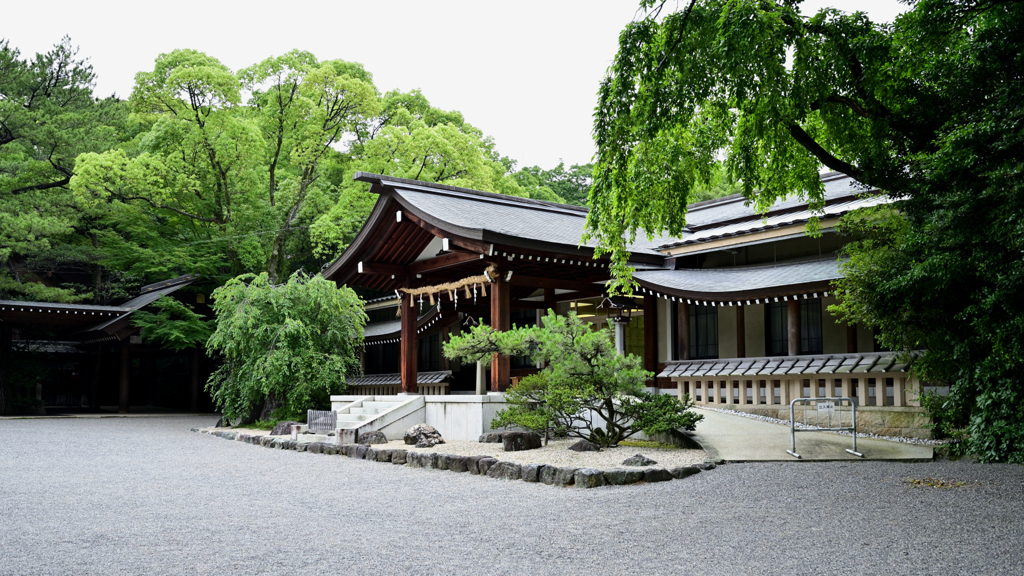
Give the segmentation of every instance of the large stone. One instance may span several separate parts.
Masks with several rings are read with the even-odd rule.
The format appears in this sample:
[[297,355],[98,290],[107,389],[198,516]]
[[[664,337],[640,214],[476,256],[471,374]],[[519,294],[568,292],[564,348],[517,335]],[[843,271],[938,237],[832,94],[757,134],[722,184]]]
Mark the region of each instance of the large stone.
[[431,469],[436,467],[437,457],[438,455],[435,453],[421,453],[420,456],[421,467],[424,468]]
[[698,473],[702,470],[696,466],[690,465],[692,466],[685,466],[673,468],[669,470],[672,476],[677,479],[681,479]]
[[487,476],[491,478],[506,480],[517,480],[521,479],[522,473],[521,465],[515,463],[503,461],[499,461],[489,468]]
[[479,461],[486,458],[493,459],[493,457],[489,456],[471,456],[467,458],[467,469],[470,474],[478,475],[482,473],[479,468]]
[[554,485],[557,469],[558,468],[550,465],[542,465],[538,472],[538,481],[548,485]]
[[539,472],[542,465],[540,464],[522,464],[522,480],[526,482],[539,482]]
[[491,467],[499,461],[495,458],[491,457],[485,457],[477,460],[477,466],[480,474],[486,475]]
[[277,436],[290,435],[291,433],[291,425],[299,425],[302,423],[295,421],[282,421],[275,425],[269,435]]
[[269,436],[264,436],[260,437],[260,445],[263,447],[270,447],[274,439],[273,437]]
[[391,462],[394,464],[406,464],[407,462],[408,451],[400,449],[396,449],[391,451]]
[[231,427],[231,423],[230,422],[227,418],[221,417],[217,422],[214,427],[217,428]]
[[406,456],[406,462],[409,466],[414,468],[418,468],[422,467],[421,464],[420,454],[416,452],[409,451]]
[[644,470],[643,479],[646,482],[659,482],[672,480],[673,478],[672,474],[667,470],[662,468],[649,468]]
[[392,450],[386,449],[377,449],[376,454],[376,461],[381,462],[390,462],[392,457]]
[[365,459],[369,446],[360,445],[356,447],[354,457],[358,459]]
[[711,470],[715,468],[716,466],[717,465],[713,462],[702,462],[704,463],[699,463],[695,466],[702,470]]
[[607,482],[601,470],[590,468],[584,468],[576,471],[574,475],[574,482],[577,487],[586,488],[592,488],[606,485]]
[[436,455],[434,462],[434,468],[441,470],[449,470],[449,465],[450,455],[446,454],[440,454],[440,453]]
[[535,432],[506,432],[502,434],[503,447],[505,451],[521,451],[541,448],[541,436]]
[[388,441],[385,435],[379,431],[373,430],[359,433],[358,438],[358,442],[363,445],[378,444],[386,444]]
[[377,457],[378,450],[372,447],[368,447],[366,453],[365,451],[364,459],[368,461],[376,461]]
[[628,466],[635,466],[642,467],[651,466],[658,463],[657,462],[641,454],[637,454],[624,460],[621,464]]
[[556,469],[553,485],[558,486],[568,486],[574,483],[574,478],[577,468],[571,467],[560,467]]
[[307,444],[307,452],[321,455],[324,444],[319,442],[312,442]]
[[339,454],[340,446],[333,444],[325,443],[321,449],[321,453],[329,455],[335,455]]
[[479,442],[484,443],[502,443],[502,433],[496,433],[492,432],[483,434],[479,438]]
[[636,469],[614,469],[604,471],[604,475],[607,482],[612,485],[621,485],[632,484],[640,481],[643,477],[644,471]]
[[306,452],[308,449],[308,443],[296,443],[295,450],[297,452]]
[[419,448],[429,448],[439,444],[445,443],[440,433],[433,427],[426,424],[417,424],[408,429],[404,436],[404,442],[408,445],[414,445]]
[[584,439],[581,440],[568,447],[568,449],[573,451],[580,452],[599,452],[601,449],[599,445]]
[[464,456],[451,455],[448,459],[448,469],[453,472],[468,472],[467,458]]

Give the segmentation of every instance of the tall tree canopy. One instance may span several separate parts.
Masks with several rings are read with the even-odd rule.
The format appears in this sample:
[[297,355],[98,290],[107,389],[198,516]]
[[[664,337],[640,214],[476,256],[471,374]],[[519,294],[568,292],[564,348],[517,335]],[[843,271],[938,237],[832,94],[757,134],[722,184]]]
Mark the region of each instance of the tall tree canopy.
[[873,24],[864,13],[846,14],[828,8],[807,19],[799,14],[799,2],[788,0],[693,0],[676,13],[665,14],[666,3],[644,1],[648,16],[630,24],[620,35],[620,50],[600,89],[594,132],[598,149],[588,233],[614,254],[618,288],[629,288],[630,271],[625,263],[625,243],[638,233],[681,232],[694,191],[711,182],[715,164],[722,163],[757,208],[764,209],[781,196],[801,195],[816,209],[824,200],[819,171],[823,166],[844,173],[893,197],[896,209],[851,219],[846,225],[865,240],[851,245],[838,311],[845,319],[879,327],[883,343],[900,350],[928,349],[919,366],[925,378],[951,383],[950,409],[957,408],[968,426],[968,448],[990,459],[1024,460],[1024,395],[1021,330],[1024,325],[1024,264],[1021,260],[1022,217],[1021,172],[1024,2],[989,0],[919,0],[892,24]]

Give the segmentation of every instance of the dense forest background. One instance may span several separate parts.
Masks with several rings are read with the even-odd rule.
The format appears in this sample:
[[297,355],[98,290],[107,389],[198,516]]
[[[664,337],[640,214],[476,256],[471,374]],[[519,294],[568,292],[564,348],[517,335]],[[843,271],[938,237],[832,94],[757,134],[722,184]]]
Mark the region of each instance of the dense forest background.
[[456,111],[438,110],[420,91],[382,93],[362,65],[341,60],[322,60],[298,49],[233,72],[213,57],[187,48],[159,56],[152,70],[139,72],[128,100],[94,95],[94,74],[88,58],[80,56],[68,37],[48,52],[29,57],[0,40],[0,299],[109,304],[133,297],[141,285],[185,274],[203,275],[194,290],[208,293],[238,274],[267,272],[272,282],[282,282],[296,269],[315,273],[344,250],[363,224],[376,199],[365,184],[352,181],[353,172],[362,171],[442,183],[522,197],[586,205],[593,165],[519,168],[515,160],[501,155],[495,143]]

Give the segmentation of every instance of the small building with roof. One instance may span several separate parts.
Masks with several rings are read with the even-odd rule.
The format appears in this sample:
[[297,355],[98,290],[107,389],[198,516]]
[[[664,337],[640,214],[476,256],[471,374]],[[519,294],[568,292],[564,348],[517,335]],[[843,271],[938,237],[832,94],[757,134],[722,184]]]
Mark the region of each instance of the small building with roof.
[[[850,211],[887,202],[886,197],[839,173],[822,174],[825,196],[824,208],[814,213],[803,199],[778,200],[765,214],[756,213],[742,197],[733,196],[690,205],[685,231],[678,237],[639,238],[627,248],[639,287],[619,334],[622,350],[642,356],[645,368],[657,375],[648,386],[662,393],[687,394],[701,404],[788,418],[789,401],[795,397],[857,397],[860,423],[870,431],[922,436],[923,412],[919,404],[920,384],[909,367],[878,346],[870,330],[841,323],[827,311],[835,301],[831,282],[841,276],[838,252],[849,240],[836,232],[837,219]],[[369,183],[378,199],[370,217],[349,248],[322,272],[329,280],[385,295],[367,304],[371,321],[365,331],[364,377],[349,380],[349,386],[359,394],[458,395],[498,394],[539,368],[528,358],[498,358],[482,378],[475,367],[449,363],[440,353],[440,343],[469,322],[483,322],[500,330],[537,323],[547,308],[562,314],[572,311],[599,326],[612,326],[623,313],[602,306],[610,267],[606,257],[595,258],[593,245],[580,243],[588,211],[584,208],[359,172],[354,178]],[[822,235],[808,237],[805,224],[816,214]]]

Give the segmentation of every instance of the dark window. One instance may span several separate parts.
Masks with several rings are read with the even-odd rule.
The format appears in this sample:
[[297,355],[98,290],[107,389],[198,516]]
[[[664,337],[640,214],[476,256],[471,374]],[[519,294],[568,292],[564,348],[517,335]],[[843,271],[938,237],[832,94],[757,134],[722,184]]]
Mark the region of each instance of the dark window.
[[693,359],[718,358],[718,334],[717,307],[695,305],[690,305],[690,357]]
[[396,373],[400,371],[400,344],[396,342],[394,343],[380,344],[373,344],[366,346],[366,374]]
[[397,312],[397,307],[393,306],[389,307],[367,310],[368,323],[394,321],[398,319]]
[[788,354],[788,336],[787,303],[783,301],[781,302],[770,302],[765,305],[766,356],[780,356]]
[[430,335],[420,338],[418,344],[417,371],[423,372],[440,370],[441,363],[440,340],[440,333],[435,333]]
[[800,300],[800,323],[801,327],[800,332],[801,337],[800,350],[800,354],[823,354],[822,323],[822,310],[820,298]]

